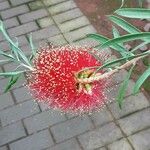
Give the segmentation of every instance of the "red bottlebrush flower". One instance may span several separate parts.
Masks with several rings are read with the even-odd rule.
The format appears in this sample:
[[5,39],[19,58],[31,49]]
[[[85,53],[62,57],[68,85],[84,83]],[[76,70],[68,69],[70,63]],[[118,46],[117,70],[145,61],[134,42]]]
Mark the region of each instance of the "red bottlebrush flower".
[[[94,66],[101,66],[103,62],[98,61],[91,53],[87,52],[92,50],[88,48],[69,46],[65,46],[63,47],[50,47],[42,48],[38,53],[33,62],[34,64],[35,71],[27,75],[28,86],[34,98],[38,99],[39,101],[47,103],[51,107],[56,109],[60,109],[61,111],[82,113],[83,112],[90,112],[96,109],[102,108],[107,100],[107,97],[105,93],[108,83],[108,81],[104,80],[96,81],[92,83],[78,83],[77,78],[81,79],[87,77],[92,76],[94,71],[93,69],[88,69],[84,71],[80,71],[88,67],[92,68]],[[100,54],[99,57],[105,56]]]

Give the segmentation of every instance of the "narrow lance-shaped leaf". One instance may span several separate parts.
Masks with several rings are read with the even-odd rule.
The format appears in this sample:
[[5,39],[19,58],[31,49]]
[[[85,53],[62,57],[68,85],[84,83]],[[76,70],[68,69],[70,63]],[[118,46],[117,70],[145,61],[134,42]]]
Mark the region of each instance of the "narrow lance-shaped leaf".
[[126,31],[132,34],[135,33],[137,33],[142,32],[134,26],[123,19],[119,17],[112,15],[113,16],[108,16],[110,20],[119,26]]
[[10,78],[9,82],[6,87],[4,91],[4,93],[8,92],[12,87],[18,80],[20,76],[20,73],[19,75],[11,76],[11,80]]
[[150,75],[150,66],[140,77],[135,84],[133,92],[134,94],[137,93],[144,82]]
[[116,45],[116,43],[124,42],[133,41],[134,40],[141,39],[145,38],[146,39],[150,38],[150,32],[144,32],[135,34],[130,34],[122,36],[121,36],[118,38],[112,39],[108,41],[99,47],[101,48],[101,49],[112,46]]
[[117,98],[117,101],[121,110],[122,107],[123,99],[124,99],[126,91],[128,84],[128,82],[130,78],[132,72],[135,65],[133,65],[130,69],[128,73],[128,74],[120,87]]
[[[127,57],[122,57],[124,58],[120,58],[113,61],[108,62],[98,68],[96,71],[97,72],[102,69],[112,65],[120,62],[128,60],[125,58]],[[138,54],[133,56],[129,56],[128,59],[129,60],[133,59],[137,57],[144,56],[150,54],[150,52],[148,51],[141,54]]]
[[[113,28],[112,29],[114,38],[116,38],[120,37],[120,36],[119,32],[117,28],[113,26]],[[122,43],[118,43],[119,45],[123,47],[123,44]]]
[[[107,42],[108,41],[110,40],[108,38],[98,34],[88,34],[87,36],[96,40],[103,44]],[[127,55],[128,54],[129,54],[126,49],[118,44],[116,44],[110,47],[119,52],[120,52],[123,57]],[[100,47],[100,45],[99,45],[94,48],[96,48]]]
[[17,71],[15,72],[4,72],[0,73],[0,76],[12,76],[20,74],[26,71]]
[[25,62],[30,66],[31,66],[31,65],[28,59],[19,47],[17,47],[15,43],[11,40],[7,33],[5,29],[2,21],[0,19],[0,31],[1,31],[8,42],[15,47],[18,53]]
[[117,10],[116,9],[115,13],[121,16],[130,18],[134,18],[135,20],[135,18],[140,19],[146,19],[150,18],[150,9],[140,8],[122,8]]

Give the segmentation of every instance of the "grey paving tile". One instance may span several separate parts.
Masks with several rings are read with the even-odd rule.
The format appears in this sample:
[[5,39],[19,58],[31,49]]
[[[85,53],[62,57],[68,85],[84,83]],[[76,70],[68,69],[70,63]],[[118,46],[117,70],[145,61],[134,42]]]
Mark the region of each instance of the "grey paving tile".
[[40,1],[37,0],[29,3],[28,4],[31,10],[35,10],[38,9],[43,8],[43,3],[39,0]]
[[97,150],[107,150],[105,149],[107,148],[104,147],[96,149]]
[[54,22],[52,18],[50,17],[45,17],[43,18],[37,20],[37,21],[41,28],[44,28],[54,24]]
[[0,2],[0,11],[4,10],[10,7],[9,3],[7,2],[9,1],[3,1],[5,2]]
[[16,18],[15,16],[14,18],[12,18],[8,19],[3,22],[5,26],[5,28],[9,28],[14,27],[19,25],[19,23],[17,19]]
[[70,0],[68,1],[66,1],[56,5],[49,7],[49,9],[48,9],[52,16],[53,15],[58,14],[65,11],[72,9],[77,7],[75,3],[73,2],[75,1]]
[[29,118],[26,118],[24,121],[25,125],[27,129],[28,133],[30,133],[30,134],[37,131],[47,128],[55,124],[66,120],[65,116],[59,112],[57,112],[53,110],[47,110],[49,111],[45,111],[39,114],[33,116]]
[[30,116],[39,112],[39,108],[37,104],[36,102],[35,104],[35,102],[31,100],[32,101],[29,101],[19,104],[13,106],[6,109],[2,111],[1,110],[0,117],[2,126],[5,126],[12,123],[20,120]]
[[75,8],[75,9],[70,10],[57,15],[53,16],[54,20],[59,24],[66,21],[79,17],[83,15],[83,14],[80,10],[79,8]]
[[122,139],[113,143],[109,145],[108,146],[108,150],[134,150],[132,148],[128,142],[125,138]]
[[65,1],[67,0],[43,0],[44,4],[47,6],[48,6],[54,5]]
[[104,109],[98,112],[94,112],[91,116],[91,117],[95,124],[97,126],[105,124],[113,120],[113,119],[109,111],[105,108]]
[[52,43],[57,46],[59,45],[63,45],[67,44],[67,42],[63,36],[61,35],[63,34],[61,34],[48,38],[48,41]]
[[34,31],[38,29],[38,27],[36,23],[34,22],[30,22],[25,24],[12,28],[8,29],[8,33],[12,36],[15,36],[13,37],[17,36],[29,33],[32,31]]
[[10,150],[41,150],[49,147],[53,145],[53,141],[51,136],[48,130],[44,130],[44,131],[39,132],[27,137],[22,139],[10,144]]
[[32,11],[30,12],[19,16],[19,18],[21,22],[21,23],[25,23],[36,20],[37,19],[44,17],[48,15],[47,11],[44,9],[37,9],[39,10]]
[[8,143],[9,142],[14,141],[12,140],[16,140],[20,138],[25,136],[26,135],[22,124],[20,123],[22,122],[18,122],[9,126],[3,127],[5,128],[0,129],[0,146],[1,146]]
[[118,104],[115,102],[107,106],[111,109],[111,110],[113,114],[117,119],[121,117],[125,116],[136,111],[140,110],[149,106],[150,105],[146,97],[141,93],[138,94],[133,96],[130,96],[124,99],[124,103],[123,104],[122,109],[119,109]]
[[11,93],[8,93],[0,95],[0,110],[1,110],[10,106],[14,105],[14,102],[11,95],[9,94]]
[[1,146],[3,147],[0,147],[0,150],[7,150],[9,149],[5,146]]
[[32,32],[33,40],[36,41],[37,41],[49,38],[49,37],[54,36],[60,33],[59,32],[59,31],[57,27],[58,26],[52,25],[46,28],[44,28],[35,32]]
[[3,19],[5,19],[19,15],[20,15],[29,11],[29,9],[26,5],[22,5],[17,7],[11,8],[1,12],[1,15]]
[[132,144],[135,149],[136,150],[149,150],[150,146],[150,141],[149,143],[150,135],[150,129],[146,130],[145,130],[133,135],[129,137],[129,141],[130,140]]
[[69,43],[71,43],[82,38],[86,37],[86,35],[92,33],[96,33],[96,30],[92,27],[94,26],[88,25],[90,26],[86,26],[82,28],[75,30],[71,32],[64,33],[65,38],[67,39]]
[[147,109],[146,109],[142,111],[140,111],[124,118],[119,120],[119,123],[124,132],[128,135],[132,134],[145,128],[150,126],[150,108],[149,108]]
[[86,17],[85,16],[81,16],[81,17],[76,18],[72,20],[66,22],[59,25],[59,27],[62,32],[62,33],[71,31],[76,29],[87,25],[90,24],[90,23]]
[[10,0],[11,4],[14,6],[27,3],[31,1],[34,1],[32,0]]
[[103,126],[92,131],[91,131],[79,136],[79,140],[82,145],[84,149],[88,150],[92,150],[103,146],[112,142],[122,137],[122,135],[120,130],[114,123],[110,123],[108,124]]
[[14,95],[17,102],[20,102],[31,99],[32,97],[27,88],[26,87],[23,87],[13,90]]
[[76,140],[74,139],[70,139],[72,140],[67,140],[67,141],[60,144],[55,145],[55,146],[45,150],[81,150]]
[[6,78],[4,78],[0,80],[0,95],[3,94],[6,87],[7,82],[8,82]]
[[54,136],[54,137],[56,140],[58,142],[68,139],[84,132],[91,129],[93,125],[92,124],[90,120],[88,119],[90,118],[85,117],[81,118],[80,117],[70,120],[67,121],[63,123],[61,123],[52,127],[51,130]]

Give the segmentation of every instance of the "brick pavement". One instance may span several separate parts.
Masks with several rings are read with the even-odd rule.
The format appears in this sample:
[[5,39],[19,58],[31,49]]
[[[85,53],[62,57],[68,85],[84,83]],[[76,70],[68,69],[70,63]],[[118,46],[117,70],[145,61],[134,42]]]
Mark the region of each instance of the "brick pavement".
[[[146,98],[142,92],[135,96],[131,96],[131,91],[135,82],[130,81],[124,105],[122,111],[120,111],[117,105],[114,101],[102,110],[100,112],[96,112],[91,115],[79,116],[68,114],[61,114],[50,109],[44,104],[38,104],[32,100],[25,87],[23,87],[24,77],[21,78],[21,79],[9,93],[3,95],[2,91],[7,80],[1,77],[0,80],[0,150],[149,150],[150,146],[149,138],[150,140],[150,104],[147,98]],[[37,46],[39,41],[46,39],[51,42],[58,45],[64,45],[68,43],[73,44],[73,43],[81,45],[89,45],[94,46],[98,44],[96,41],[86,38],[86,33],[96,33],[96,31],[74,2],[73,0],[0,0],[0,17],[4,22],[9,34],[13,37],[15,36],[19,37],[19,41],[20,45],[24,50],[26,54],[29,54],[30,50],[29,46],[27,45],[29,32],[33,32],[34,41]],[[9,48],[3,37],[0,36],[0,45],[6,52]],[[4,70],[6,71],[14,68],[16,66],[12,63],[0,67],[0,71]],[[122,78],[126,73],[125,69],[117,75],[118,86],[121,81],[122,83]],[[116,94],[116,90],[110,92],[110,98]],[[149,26],[147,24],[146,31]]]

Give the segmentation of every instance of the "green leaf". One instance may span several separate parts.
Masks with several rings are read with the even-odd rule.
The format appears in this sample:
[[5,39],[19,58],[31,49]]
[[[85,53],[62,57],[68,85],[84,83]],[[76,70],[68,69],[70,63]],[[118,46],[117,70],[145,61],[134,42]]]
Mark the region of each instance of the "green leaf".
[[[103,44],[107,42],[108,40],[109,42],[109,39],[101,35],[97,34],[88,34],[87,37],[92,38],[98,41]],[[129,52],[127,52],[127,50],[123,47],[118,44],[115,43],[113,46],[110,47],[112,48],[120,53],[121,53],[122,56],[127,56],[125,55],[129,54]],[[101,47],[99,44],[98,46],[94,47],[96,48]]]
[[12,59],[16,59],[10,54],[8,54],[4,52],[1,50],[0,51],[0,55],[2,55],[6,57]]
[[14,76],[22,73],[26,71],[17,71],[15,72],[4,72],[0,73],[0,76]]
[[8,35],[5,29],[2,21],[0,19],[0,30],[3,34],[6,40],[15,48],[16,48],[16,54],[17,52],[20,56],[25,62],[26,63],[30,66],[31,66],[31,65],[28,59],[22,51],[16,44],[16,43],[13,42]]
[[137,50],[147,44],[150,43],[150,39],[149,41],[144,42],[138,45],[133,49],[130,51],[133,52]]
[[[102,69],[117,63],[124,61],[126,61],[127,59],[126,57],[122,57],[124,58],[120,58],[113,61],[108,62],[98,68],[96,71],[97,72]],[[129,56],[128,58],[129,61],[130,60],[140,56],[144,56],[150,54],[150,52],[148,51],[141,54],[138,54],[133,56]]]
[[11,78],[4,91],[4,93],[8,92],[13,85],[17,82],[20,76],[20,73],[19,75],[11,76]]
[[150,32],[140,32],[142,33],[132,34],[124,35],[117,38],[112,39],[106,42],[102,45],[99,47],[102,49],[107,47],[116,45],[116,43],[119,43],[126,42],[139,39],[144,39],[142,38],[148,39],[149,38],[150,40]]
[[119,92],[117,97],[117,101],[121,110],[122,106],[122,105],[125,94],[128,84],[128,82],[130,78],[132,72],[135,65],[133,65],[130,69],[128,73],[128,74],[120,87]]
[[33,43],[32,34],[30,34],[29,37],[29,41],[31,48],[33,57],[34,56],[36,55],[36,49]]
[[137,93],[144,82],[150,75],[150,66],[140,77],[135,84],[133,92],[135,95]]
[[142,32],[134,26],[123,19],[119,17],[115,16],[111,15],[113,16],[109,16],[109,19],[116,24],[126,31],[132,34],[135,33],[137,33]]
[[121,16],[131,18],[143,19],[147,19],[150,18],[150,9],[140,8],[123,8],[116,10],[115,13]]
[[8,59],[6,60],[0,60],[0,64],[7,63],[5,62],[10,62],[10,60]]
[[113,26],[112,30],[114,38],[116,38],[120,37],[120,36],[119,32],[117,28]]

